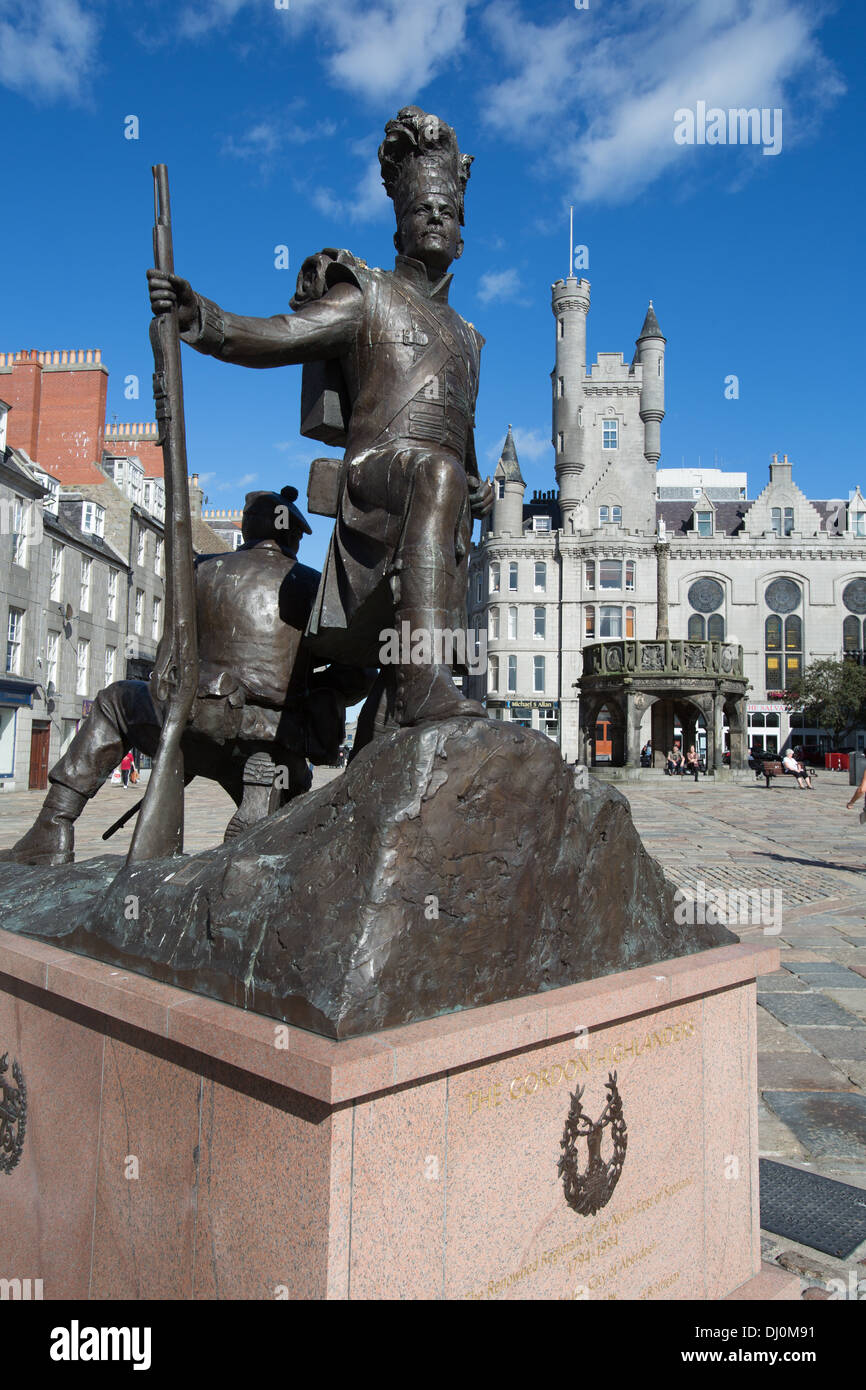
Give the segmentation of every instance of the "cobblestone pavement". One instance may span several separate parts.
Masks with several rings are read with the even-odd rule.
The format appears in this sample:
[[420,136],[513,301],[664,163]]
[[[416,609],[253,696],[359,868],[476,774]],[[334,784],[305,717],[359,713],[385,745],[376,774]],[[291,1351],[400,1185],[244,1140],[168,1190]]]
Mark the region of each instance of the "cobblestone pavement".
[[[846,775],[823,773],[811,792],[798,790],[792,781],[713,786],[709,782],[663,778],[624,787],[639,833],[670,878],[690,896],[723,892],[727,908],[731,890],[764,890],[764,920],[730,923],[743,940],[763,940],[766,925],[782,927],[768,938],[779,943],[783,969],[758,981],[758,1065],[760,1154],[866,1188],[866,829],[844,805],[851,794]],[[130,840],[131,826],[104,844],[101,834],[141,793],[108,786],[88,806],[76,829],[76,852],[81,858],[109,852],[124,855]],[[825,1279],[847,1275],[853,1267],[866,1280],[866,1243],[844,1264],[765,1232],[765,1255],[802,1274],[813,1296],[821,1296]],[[185,847],[193,853],[219,843],[234,806],[226,794],[213,784],[198,779],[188,790]],[[0,793],[0,849],[12,844],[32,822],[43,796],[38,793]],[[314,786],[340,774],[317,768]]]
[[[866,1188],[866,831],[856,812],[844,809],[852,791],[846,774],[820,773],[812,791],[798,789],[793,780],[720,786],[667,778],[623,787],[643,842],[685,894],[698,901],[700,882],[707,902],[734,909],[729,925],[744,941],[770,939],[780,945],[782,969],[758,980],[758,1031],[759,1139],[761,1155]],[[866,1281],[866,1242],[846,1262],[838,1261],[764,1232],[764,1254],[801,1274],[815,1298],[829,1277],[845,1277],[852,1268]],[[760,908],[757,894],[748,901],[730,897],[732,892],[765,890]]]

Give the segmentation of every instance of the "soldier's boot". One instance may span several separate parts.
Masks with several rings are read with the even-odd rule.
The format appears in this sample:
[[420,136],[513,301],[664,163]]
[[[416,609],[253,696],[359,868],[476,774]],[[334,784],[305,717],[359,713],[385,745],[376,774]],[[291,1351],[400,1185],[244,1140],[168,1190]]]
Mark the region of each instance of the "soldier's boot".
[[0,859],[30,865],[60,865],[74,862],[74,822],[128,750],[128,745],[115,723],[102,708],[100,703],[113,687],[98,696],[91,711],[65,753],[49,773],[50,789],[34,824],[12,848],[0,854]]
[[[400,659],[397,664],[394,712],[401,727],[452,718],[487,718],[487,712],[483,705],[465,697],[454,684],[450,658],[456,640],[468,641],[465,629],[459,639],[455,613],[460,609],[454,602],[457,576],[455,565],[430,564],[428,555],[418,556],[404,551],[394,568],[396,626]],[[405,651],[404,635],[410,636],[409,651]],[[411,660],[413,649],[418,659]]]
[[243,799],[228,824],[224,833],[224,842],[234,838],[278,809],[281,799],[280,789],[274,786],[277,769],[269,753],[261,751],[253,754],[246,759],[243,774]]
[[24,864],[56,866],[74,862],[74,836],[73,823],[81,813],[89,798],[85,795],[61,784],[53,783],[34,824],[12,849],[0,853],[0,859]]

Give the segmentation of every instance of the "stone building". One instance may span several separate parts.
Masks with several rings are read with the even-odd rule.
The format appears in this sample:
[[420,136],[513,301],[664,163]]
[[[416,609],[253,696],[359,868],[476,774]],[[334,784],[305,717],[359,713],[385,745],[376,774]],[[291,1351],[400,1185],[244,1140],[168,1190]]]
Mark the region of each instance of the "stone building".
[[[552,436],[556,490],[534,493],[529,503],[510,426],[494,475],[495,502],[470,562],[469,622],[487,631],[487,676],[469,678],[468,693],[485,699],[492,715],[541,729],[559,741],[565,759],[634,763],[641,747],[652,739],[657,761],[675,734],[693,733],[720,766],[733,741],[736,762],[747,744],[778,750],[794,742],[816,751],[829,743],[826,731],[803,727],[802,716],[787,714],[780,696],[810,661],[866,651],[866,504],[858,486],[846,498],[810,500],[795,483],[791,459],[773,454],[767,484],[749,501],[747,475],[711,469],[660,469],[661,427],[665,412],[665,340],[651,302],[629,363],[621,353],[602,352],[587,366],[586,329],[591,287],[573,276],[554,283],[555,361],[552,379]],[[610,675],[608,658],[598,648],[616,643],[623,664],[660,659],[634,644],[652,644],[660,634],[659,555],[665,569],[667,658],[677,663],[671,678],[693,660],[734,682],[713,706],[688,703],[662,713],[657,695],[647,700],[635,730],[617,699],[598,707],[598,674]],[[743,677],[749,686],[740,702],[735,683]]]
[[[0,609],[0,623],[6,638],[5,664],[0,675],[0,789],[44,788],[48,769],[65,750],[99,690],[120,678],[146,679],[152,669],[165,613],[165,491],[156,424],[104,425],[107,373],[98,350],[0,354]],[[201,553],[228,548],[201,518],[201,492],[196,479],[190,481],[194,544]]]
[[0,788],[8,790],[47,786],[47,770],[66,749],[98,689],[123,675],[127,629],[125,604],[130,572],[124,556],[100,531],[97,507],[64,495],[20,450],[0,447],[0,619],[5,637],[4,667],[0,680]]

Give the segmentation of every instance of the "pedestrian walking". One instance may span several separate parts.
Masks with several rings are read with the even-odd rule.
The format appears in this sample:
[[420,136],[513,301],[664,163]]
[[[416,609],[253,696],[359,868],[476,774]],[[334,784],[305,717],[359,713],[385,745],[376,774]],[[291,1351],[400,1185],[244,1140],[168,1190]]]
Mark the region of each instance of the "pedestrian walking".
[[[866,767],[864,767],[864,772],[859,785],[846,805],[846,809],[855,809],[857,801],[866,796]],[[862,822],[866,823],[866,808],[865,806],[860,818]]]
[[134,759],[131,750],[123,758],[120,765],[122,784],[125,789],[128,789],[130,781],[130,772],[134,765]]

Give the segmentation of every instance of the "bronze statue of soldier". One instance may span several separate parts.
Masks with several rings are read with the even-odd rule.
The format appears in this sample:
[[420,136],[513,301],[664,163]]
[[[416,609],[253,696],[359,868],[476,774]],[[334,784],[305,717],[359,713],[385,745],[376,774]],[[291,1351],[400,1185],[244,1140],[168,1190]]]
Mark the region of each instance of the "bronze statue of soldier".
[[[157,315],[177,304],[182,338],[197,350],[228,362],[256,368],[323,364],[345,405],[345,431],[312,435],[347,444],[336,493],[334,533],[307,631],[307,643],[320,659],[383,668],[358,729],[411,724],[454,717],[486,717],[484,706],[462,697],[437,635],[465,631],[469,544],[473,518],[486,515],[492,505],[492,487],[478,475],[473,435],[482,336],[449,305],[450,265],[462,252],[461,226],[471,157],[460,153],[453,128],[415,107],[406,107],[387,125],[379,156],[386,191],[394,202],[397,224],[395,270],[372,269],[346,252],[326,250],[304,262],[290,313],[256,319],[231,314],[193,291],[186,279],[149,270],[152,308]],[[385,667],[381,658],[383,630],[405,629],[428,634],[427,642],[413,645],[413,659]]]
[[[345,734],[345,706],[364,697],[371,686],[371,673],[338,666],[316,671],[312,654],[301,643],[318,587],[320,572],[296,561],[300,540],[311,529],[295,503],[298,491],[294,487],[277,492],[248,493],[242,521],[243,544],[232,552],[200,556],[196,563],[195,597],[199,638],[199,681],[192,716],[181,742],[186,782],[199,775],[219,782],[240,807],[225,830],[228,839],[312,785],[308,763],[335,763]],[[165,714],[165,703],[154,699],[147,681],[121,680],[99,692],[88,715],[65,753],[49,772],[50,788],[34,826],[1,858],[29,864],[60,865],[74,860],[74,822],[130,748],[155,755]]]

